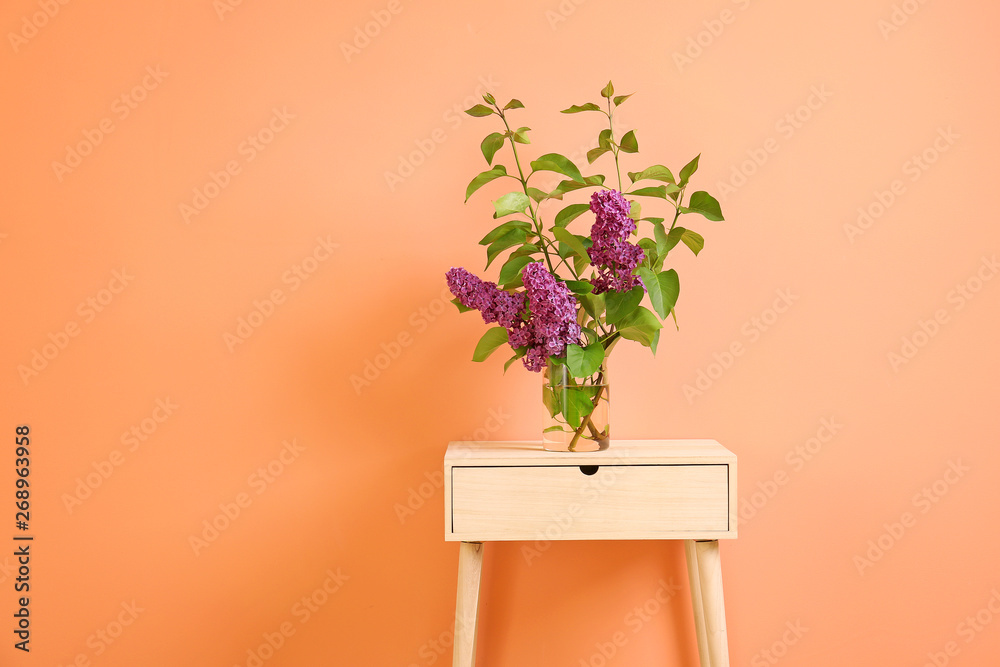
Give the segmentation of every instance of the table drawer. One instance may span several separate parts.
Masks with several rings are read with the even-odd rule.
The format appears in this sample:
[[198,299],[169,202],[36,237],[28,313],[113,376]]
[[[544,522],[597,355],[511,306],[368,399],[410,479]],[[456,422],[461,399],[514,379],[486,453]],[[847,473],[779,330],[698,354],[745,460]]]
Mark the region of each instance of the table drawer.
[[449,503],[451,535],[447,539],[473,541],[514,540],[636,539],[718,539],[720,533],[730,533],[729,464],[631,464],[623,465],[455,466],[451,468]]

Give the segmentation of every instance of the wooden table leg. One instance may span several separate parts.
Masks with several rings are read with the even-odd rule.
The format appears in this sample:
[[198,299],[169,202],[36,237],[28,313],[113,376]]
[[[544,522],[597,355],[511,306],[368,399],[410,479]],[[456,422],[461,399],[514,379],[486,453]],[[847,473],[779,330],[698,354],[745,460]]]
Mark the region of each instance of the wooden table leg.
[[699,662],[701,667],[710,667],[709,659],[708,638],[705,623],[705,615],[695,542],[691,540],[684,540],[684,545],[688,571],[691,596],[696,632],[699,655]]
[[460,542],[457,596],[455,621],[453,667],[474,667],[477,625],[483,551],[483,544],[479,542]]
[[710,667],[730,667],[724,601],[721,563],[718,540],[696,541],[695,548],[701,591]]

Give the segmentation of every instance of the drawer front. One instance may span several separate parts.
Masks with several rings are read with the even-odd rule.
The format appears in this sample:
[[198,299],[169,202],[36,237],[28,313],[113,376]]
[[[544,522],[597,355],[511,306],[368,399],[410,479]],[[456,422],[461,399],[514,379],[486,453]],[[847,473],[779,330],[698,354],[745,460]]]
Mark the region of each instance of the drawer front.
[[534,466],[457,466],[452,468],[451,491],[451,538],[471,541],[496,540],[651,539],[702,538],[715,540],[714,534],[729,532],[729,466],[725,464],[652,465],[606,465],[593,470],[574,465]]

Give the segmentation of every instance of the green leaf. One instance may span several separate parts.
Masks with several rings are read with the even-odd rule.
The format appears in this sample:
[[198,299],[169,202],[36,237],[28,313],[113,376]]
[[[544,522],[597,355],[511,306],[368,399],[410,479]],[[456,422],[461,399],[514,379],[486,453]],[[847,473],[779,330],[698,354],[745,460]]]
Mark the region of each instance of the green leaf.
[[481,143],[481,150],[488,164],[492,164],[492,160],[495,154],[503,145],[505,141],[505,136],[498,132],[494,132],[485,137]]
[[719,202],[711,195],[703,191],[697,191],[691,195],[687,209],[692,212],[699,213],[709,220],[716,221],[723,221],[724,219]]
[[563,180],[559,184],[555,189],[548,193],[548,198],[561,199],[564,194],[583,188],[588,187],[586,184],[582,184],[571,180]]
[[561,413],[562,409],[560,397],[562,392],[557,392],[549,383],[543,383],[543,404],[548,410],[550,417],[554,418]]
[[604,148],[609,150],[612,148],[611,133],[611,129],[603,129],[599,134],[598,141],[599,147]]
[[603,111],[598,105],[589,102],[582,105],[573,105],[567,109],[562,110],[561,113],[577,113],[585,111]]
[[604,360],[605,354],[603,346],[599,343],[594,343],[584,348],[578,345],[568,345],[566,351],[566,365],[575,378],[586,378],[596,373]]
[[[660,223],[654,223],[654,238],[656,242],[656,252],[659,257],[665,257],[669,251],[673,246],[668,247],[670,240],[667,231],[661,221]],[[673,245],[677,245],[675,241]]]
[[589,294],[580,294],[578,299],[583,306],[586,312],[596,321],[605,310],[605,298],[604,294],[599,295]]
[[531,257],[523,256],[509,258],[502,267],[499,275],[498,282],[505,287],[509,286],[513,287],[522,284],[520,273],[524,266],[533,261]]
[[657,241],[657,246],[658,252],[661,256],[665,256],[671,250],[680,242],[681,237],[687,230],[682,227],[673,227],[675,228],[662,235],[654,231]]
[[602,89],[601,93],[602,97],[611,98],[614,94],[614,89],[613,85],[610,80],[609,83]]
[[629,200],[631,207],[629,212],[628,217],[638,223],[641,217],[641,205],[639,201]]
[[634,153],[638,152],[638,144],[633,130],[629,130],[622,138],[620,142],[620,147],[623,152],[630,153]]
[[660,185],[662,186],[651,186],[629,191],[627,194],[631,195],[657,197],[664,199],[667,199],[666,190],[666,186]]
[[513,109],[524,108],[524,105],[517,99],[512,99],[504,106],[503,110]]
[[617,324],[619,334],[623,338],[634,340],[647,347],[652,345],[656,332],[663,326],[654,313],[639,305]]
[[546,199],[551,195],[537,188],[530,186],[526,188],[529,196],[538,203]]
[[655,264],[657,259],[656,244],[654,240],[647,238],[640,238],[637,244],[644,252],[644,257],[640,265],[651,269]]
[[490,104],[495,104],[496,102],[495,98],[494,97],[491,93],[488,92],[483,95],[484,102],[485,101]]
[[599,147],[589,150],[587,153],[587,159],[589,164],[591,164],[602,155],[606,153],[612,149]]
[[525,243],[521,246],[510,255],[511,258],[523,256],[529,256],[540,253],[542,252],[539,246],[533,243]]
[[573,234],[563,227],[554,227],[552,231],[554,237],[559,241],[566,244],[577,256],[589,259],[586,246],[583,240],[585,238]]
[[592,293],[593,289],[593,284],[588,281],[581,280],[579,281],[568,280],[564,282],[573,294],[583,295]]
[[519,229],[528,230],[532,227],[528,221],[522,220],[511,220],[501,224],[489,232],[479,243],[481,245],[488,245],[512,229]]
[[605,293],[605,297],[607,306],[606,322],[610,324],[615,324],[625,319],[638,306],[642,299],[645,292],[641,286],[637,286],[628,292],[609,291]]
[[494,219],[515,213],[524,212],[529,204],[529,199],[524,193],[515,191],[506,194],[493,202],[495,210]]
[[661,319],[665,319],[676,303],[679,292],[679,281],[676,271],[672,269],[658,274],[647,268],[639,267],[637,271],[647,289],[652,306]]
[[641,264],[656,273],[662,270],[664,259],[657,251],[657,246],[656,242],[648,238],[643,238],[638,241],[638,245],[644,250],[645,256]]
[[456,298],[450,300],[457,308],[460,313],[468,312],[476,309],[468,307],[463,304]]
[[526,235],[524,229],[512,229],[498,238],[491,244],[487,250],[487,257],[488,261],[486,267],[488,269],[490,265],[499,254],[513,246],[523,244],[526,240]]
[[507,175],[506,169],[504,165],[498,164],[491,169],[480,173],[473,179],[467,187],[465,201],[478,189],[487,183],[496,179]]
[[657,255],[655,260],[652,265],[653,271],[658,273],[662,271],[665,260],[665,257]]
[[603,185],[605,178],[603,175],[586,176],[583,183],[577,181],[569,180],[561,181],[559,184],[548,196],[554,198],[561,198],[565,193],[592,186],[598,186]]
[[483,117],[494,114],[494,111],[487,106],[480,104],[478,104],[464,111],[469,115],[476,117]]
[[530,162],[531,168],[536,171],[553,171],[567,176],[577,182],[584,182],[584,177],[574,163],[566,157],[557,153],[550,153],[542,156],[535,160]]
[[683,167],[679,175],[680,179],[678,185],[682,187],[686,185],[691,176],[696,172],[700,158],[700,154],[688,163],[688,164]]
[[518,348],[513,356],[505,362],[504,367],[504,374],[512,363],[520,359],[525,355],[527,348]]
[[593,400],[598,388],[590,386],[564,387],[559,393],[563,394],[563,400],[562,413],[569,425],[576,429],[582,424],[582,420],[592,413],[595,406]]
[[490,329],[482,336],[475,349],[473,356],[473,361],[477,362],[481,362],[488,358],[494,351],[502,345],[508,342],[508,335],[507,330],[503,327],[495,327]]
[[555,217],[554,222],[554,227],[565,227],[573,220],[589,210],[589,204],[571,204],[562,209]]
[[704,246],[704,238],[699,234],[690,230],[686,230],[681,236],[681,241],[687,245],[692,252],[697,256]]
[[672,184],[677,183],[669,169],[662,165],[654,165],[640,172],[628,172],[629,177],[633,183],[641,180],[648,179],[657,180]]
[[531,143],[526,133],[532,128],[526,127],[521,127],[513,132],[513,140],[518,143],[527,144]]
[[622,95],[616,96],[612,99],[616,107],[621,104],[633,95],[629,94],[627,95]]

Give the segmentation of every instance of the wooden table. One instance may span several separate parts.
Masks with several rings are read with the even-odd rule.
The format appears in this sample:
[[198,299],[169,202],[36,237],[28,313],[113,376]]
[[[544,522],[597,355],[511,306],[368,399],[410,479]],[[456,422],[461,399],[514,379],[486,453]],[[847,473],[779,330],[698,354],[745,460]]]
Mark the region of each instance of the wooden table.
[[684,539],[701,667],[729,667],[721,565],[718,540],[737,538],[736,456],[714,440],[614,440],[608,450],[584,453],[546,452],[539,442],[451,442],[444,457],[445,511],[445,540],[460,542],[453,666],[474,667],[482,553],[486,541]]

